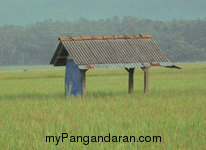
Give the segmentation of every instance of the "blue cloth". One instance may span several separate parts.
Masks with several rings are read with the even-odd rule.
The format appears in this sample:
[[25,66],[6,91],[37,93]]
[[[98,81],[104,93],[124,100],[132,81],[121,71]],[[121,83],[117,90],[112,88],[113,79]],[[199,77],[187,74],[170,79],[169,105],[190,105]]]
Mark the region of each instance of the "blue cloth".
[[[81,73],[78,67],[74,62],[73,60],[67,60],[66,64],[65,79],[65,96],[71,95],[72,96],[77,96],[82,94],[81,87]],[[71,87],[71,92],[69,92],[69,91]]]

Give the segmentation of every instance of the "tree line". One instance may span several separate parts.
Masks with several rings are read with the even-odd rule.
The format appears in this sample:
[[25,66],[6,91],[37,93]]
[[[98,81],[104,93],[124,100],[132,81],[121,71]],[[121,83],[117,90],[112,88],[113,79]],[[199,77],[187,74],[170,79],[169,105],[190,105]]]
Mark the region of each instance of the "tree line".
[[142,33],[143,34],[150,34],[160,47],[168,58],[173,62],[183,62],[206,61],[206,19],[186,20],[174,20],[165,22],[146,19],[139,19],[135,17],[128,16],[121,19],[116,16],[112,17],[112,18],[96,20],[90,20],[83,18],[73,22],[67,21],[63,22],[48,20],[25,26],[6,25],[0,26],[0,65],[42,65],[49,64],[51,58],[58,44],[58,37],[65,36],[87,36],[110,35],[133,35]]

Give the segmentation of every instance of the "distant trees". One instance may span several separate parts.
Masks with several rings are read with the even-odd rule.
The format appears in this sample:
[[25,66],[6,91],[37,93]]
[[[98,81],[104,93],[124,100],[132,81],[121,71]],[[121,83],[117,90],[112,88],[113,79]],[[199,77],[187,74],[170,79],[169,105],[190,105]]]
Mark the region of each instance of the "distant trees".
[[115,15],[113,18],[97,20],[88,20],[84,18],[80,18],[78,21],[72,22],[60,22],[56,21],[48,20],[24,27],[20,26],[4,25],[0,27],[0,65],[33,65],[48,64],[56,48],[58,43],[57,38],[61,36],[84,36],[107,35],[130,35],[142,33],[145,34],[151,34],[156,41],[169,59],[174,62],[206,61],[206,19],[202,20],[174,20],[167,22],[148,20],[150,19],[139,19],[134,17],[128,16],[121,19]]

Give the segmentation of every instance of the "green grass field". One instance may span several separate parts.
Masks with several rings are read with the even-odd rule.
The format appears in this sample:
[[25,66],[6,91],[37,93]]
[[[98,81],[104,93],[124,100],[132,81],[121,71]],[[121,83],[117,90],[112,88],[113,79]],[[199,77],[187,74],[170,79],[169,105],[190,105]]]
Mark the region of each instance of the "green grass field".
[[[180,64],[181,70],[155,67],[149,69],[149,87],[150,91],[147,95],[143,93],[143,71],[139,69],[135,69],[134,82],[134,94],[128,95],[128,73],[123,69],[97,69],[88,71],[86,80],[87,96],[83,101],[81,98],[64,97],[64,68],[43,67],[20,67],[0,68],[0,149],[15,149],[19,150],[40,149],[90,149],[94,150],[101,149],[107,150],[112,149],[125,150],[132,149],[163,149],[170,150],[183,149],[202,150],[206,149],[206,115],[206,63],[198,64]],[[119,136],[129,135],[140,136],[150,136],[159,135],[163,138],[161,143],[146,142],[126,143],[122,142],[118,143],[90,143],[86,146],[82,143],[71,143],[68,141],[60,142],[56,147],[55,143],[45,143],[46,135],[61,135],[62,132],[66,132],[70,135],[80,135],[85,136],[100,135],[104,136],[109,134]]]

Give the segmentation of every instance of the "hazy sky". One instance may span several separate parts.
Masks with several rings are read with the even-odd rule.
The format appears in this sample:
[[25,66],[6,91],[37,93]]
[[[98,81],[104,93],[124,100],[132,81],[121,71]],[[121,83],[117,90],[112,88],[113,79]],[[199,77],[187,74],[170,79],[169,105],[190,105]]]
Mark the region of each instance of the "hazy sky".
[[112,17],[116,15],[120,17],[129,16],[134,16],[140,18],[146,18],[156,20],[160,20],[185,19],[194,19],[199,18],[201,19],[206,17],[206,0],[0,0],[0,25],[5,24],[25,25],[45,20],[46,19],[58,20],[65,21],[69,20],[70,21],[76,20],[82,17],[89,19],[102,19]]

